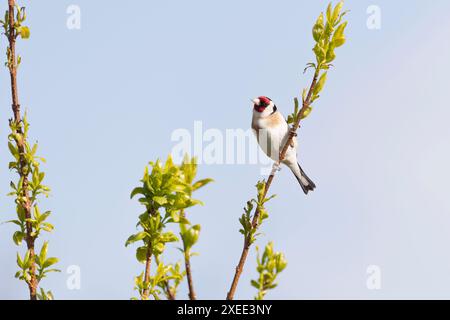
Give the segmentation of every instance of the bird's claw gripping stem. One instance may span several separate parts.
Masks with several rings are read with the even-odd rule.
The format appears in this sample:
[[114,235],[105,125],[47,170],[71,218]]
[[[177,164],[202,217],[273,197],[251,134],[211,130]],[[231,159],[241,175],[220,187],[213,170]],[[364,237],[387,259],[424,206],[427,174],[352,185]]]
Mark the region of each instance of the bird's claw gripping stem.
[[282,167],[281,169],[281,164],[278,162],[274,162],[273,167],[273,172],[281,171]]

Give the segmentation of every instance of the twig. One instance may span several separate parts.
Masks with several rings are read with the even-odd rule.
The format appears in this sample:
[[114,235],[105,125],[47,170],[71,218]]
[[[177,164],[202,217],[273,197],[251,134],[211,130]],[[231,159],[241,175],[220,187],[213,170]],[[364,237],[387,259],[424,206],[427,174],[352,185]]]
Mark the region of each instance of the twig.
[[142,297],[144,299],[148,299],[149,296],[149,292],[148,285],[150,281],[150,276],[151,258],[153,253],[152,252],[151,243],[149,243],[147,248],[146,261],[144,279],[144,283],[146,286],[146,287],[143,292]]
[[185,252],[185,267],[187,280],[188,284],[189,292],[189,299],[192,300],[196,300],[196,294],[194,288],[193,280],[192,278],[192,274],[190,262],[190,256],[189,252]]
[[[195,300],[197,299],[195,291],[194,286],[190,261],[190,249],[186,247],[185,243],[183,243],[185,266],[186,276],[188,284],[189,293],[188,294],[190,300]],[[185,213],[183,209],[180,213],[181,217],[185,218]]]
[[166,282],[166,289],[165,289],[167,294],[168,300],[169,300],[173,301],[177,299],[176,298],[174,294],[170,288],[169,282]]
[[[27,220],[26,225],[26,241],[32,263],[30,269],[30,278],[27,282],[30,294],[30,300],[37,300],[37,295],[36,295],[38,283],[36,276],[35,253],[35,238],[32,234],[34,230],[30,221],[31,217],[32,202],[28,193],[29,185],[27,168],[27,162],[24,156],[25,152],[25,140],[15,138],[19,153],[19,174],[22,179],[22,197],[21,204],[25,212],[25,216]],[[19,96],[18,91],[17,78],[16,33],[14,26],[15,22],[15,17],[14,13],[15,9],[15,0],[8,0],[9,12],[9,33],[7,36],[9,42],[10,58],[8,62],[11,83],[12,103],[12,110],[14,115],[14,119],[9,121],[14,121],[17,125],[17,133],[23,138],[23,131],[21,126],[19,125],[22,121],[20,110]]]
[[[288,138],[279,156],[279,160],[274,165],[270,175],[266,181],[265,184],[263,199],[266,197],[269,189],[275,176],[278,167],[285,157],[289,147],[292,143],[297,131],[300,126],[300,122],[306,110],[307,110],[311,103],[312,94],[317,83],[320,71],[318,67],[316,70],[306,98],[303,102],[302,107],[297,116],[296,121],[289,132]],[[227,295],[227,300],[233,300],[234,298],[235,292],[247,258],[251,244],[250,239],[246,238],[244,241],[244,245],[239,262],[236,268],[235,274],[229,291]],[[252,228],[257,229],[260,213],[260,211],[256,208],[252,221]]]

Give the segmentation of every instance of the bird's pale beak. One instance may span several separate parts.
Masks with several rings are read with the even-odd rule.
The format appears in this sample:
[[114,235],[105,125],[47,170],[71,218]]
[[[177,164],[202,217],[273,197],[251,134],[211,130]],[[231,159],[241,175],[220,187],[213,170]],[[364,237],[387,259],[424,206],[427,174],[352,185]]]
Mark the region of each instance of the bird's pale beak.
[[256,98],[251,100],[255,105],[260,105],[260,100]]

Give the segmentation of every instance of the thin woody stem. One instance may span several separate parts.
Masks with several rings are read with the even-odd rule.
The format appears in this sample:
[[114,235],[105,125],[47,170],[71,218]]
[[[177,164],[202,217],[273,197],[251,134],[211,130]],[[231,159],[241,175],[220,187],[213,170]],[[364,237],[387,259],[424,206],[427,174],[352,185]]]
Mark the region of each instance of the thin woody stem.
[[192,274],[190,262],[190,252],[188,251],[186,252],[185,253],[185,267],[187,280],[188,284],[189,292],[189,299],[192,300],[196,300],[196,294],[194,288],[193,280],[192,278]]
[[[148,287],[150,280],[151,272],[150,274],[151,264],[151,259],[153,254],[152,245],[151,241],[149,241],[147,245],[146,259],[144,277],[144,283],[146,288],[144,290],[142,296],[141,295],[142,300],[145,300],[149,298],[149,291]],[[151,217],[157,213],[153,210],[149,210],[148,213]]]
[[[282,162],[285,157],[289,147],[292,143],[297,131],[300,126],[300,122],[306,110],[307,110],[311,103],[312,94],[317,83],[320,71],[320,67],[319,65],[314,74],[314,76],[307,95],[297,116],[294,124],[289,132],[287,140],[280,153],[279,160],[275,163],[270,175],[266,181],[263,196],[263,200],[267,195],[268,191],[272,183],[275,176],[277,166]],[[227,300],[233,300],[239,280],[243,270],[249,251],[251,244],[250,238],[246,237],[244,241],[244,245],[233,279],[230,289],[227,295]],[[252,228],[257,230],[260,214],[260,210],[257,208],[252,220]]]
[[166,286],[165,289],[167,294],[168,300],[176,300],[176,298],[174,294],[170,288],[169,282],[166,282]]
[[150,280],[150,276],[151,258],[153,253],[152,252],[151,243],[149,243],[147,248],[146,261],[144,279],[144,283],[146,286],[146,287],[143,292],[142,297],[143,301],[144,300],[148,299],[149,295],[149,291],[148,286]]
[[32,235],[33,231],[32,223],[28,221],[31,219],[32,201],[28,191],[29,187],[27,162],[24,156],[25,152],[25,141],[21,124],[22,121],[20,107],[17,80],[17,68],[16,45],[16,39],[17,35],[14,27],[15,21],[15,0],[8,0],[9,14],[9,32],[7,36],[9,43],[9,58],[8,65],[10,74],[12,101],[12,109],[14,117],[13,121],[16,125],[18,135],[22,137],[21,139],[14,138],[18,148],[19,154],[19,168],[18,172],[23,181],[21,199],[18,205],[22,206],[25,212],[26,224],[26,240],[27,248],[30,254],[30,259],[32,263],[29,270],[30,278],[27,282],[30,294],[30,300],[36,300],[37,298],[36,292],[37,292],[38,281],[36,275],[35,254],[34,244],[36,238]]
[[[191,253],[190,255],[190,250],[186,247],[184,243],[183,243],[185,266],[186,275],[188,286],[189,291],[188,295],[190,300],[195,300],[197,299],[193,281],[191,266],[190,259]],[[184,219],[185,218],[185,214],[184,210],[181,211],[181,215]]]

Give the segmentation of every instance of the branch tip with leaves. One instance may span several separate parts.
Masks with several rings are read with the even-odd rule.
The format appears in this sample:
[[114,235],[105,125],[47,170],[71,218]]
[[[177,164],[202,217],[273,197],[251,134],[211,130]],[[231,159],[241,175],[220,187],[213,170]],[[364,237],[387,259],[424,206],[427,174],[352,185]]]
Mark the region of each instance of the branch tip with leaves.
[[22,58],[16,54],[16,42],[18,38],[28,39],[30,35],[30,29],[23,24],[26,19],[26,12],[24,7],[19,7],[14,0],[8,0],[8,9],[0,23],[3,27],[4,33],[8,41],[6,66],[10,74],[13,118],[9,120],[10,133],[8,137],[8,147],[13,159],[9,164],[9,169],[15,171],[19,177],[17,182],[10,182],[11,191],[8,195],[15,197],[17,219],[8,221],[18,226],[19,230],[13,233],[13,240],[16,245],[20,245],[22,241],[26,241],[27,251],[23,256],[17,253],[17,264],[19,268],[14,277],[24,281],[28,287],[31,300],[53,300],[53,294],[39,287],[40,282],[48,273],[60,271],[51,267],[59,261],[54,257],[47,257],[48,242],[44,242],[39,253],[36,253],[36,242],[42,231],[49,232],[53,231],[53,225],[46,221],[51,211],[41,212],[37,203],[39,194],[48,196],[50,189],[42,183],[46,174],[40,171],[40,164],[46,160],[36,155],[38,144],[30,145],[28,141],[29,124],[25,113],[22,117],[19,99],[17,73]]
[[259,291],[255,297],[255,300],[263,300],[268,291],[275,288],[277,284],[276,280],[278,276],[287,266],[287,262],[283,253],[279,252],[274,252],[273,247],[273,243],[269,242],[266,246],[261,257],[260,254],[259,249],[260,248],[256,247],[257,255],[257,271],[259,275],[258,279],[254,280],[251,280],[251,285]]
[[[150,163],[151,171],[146,167],[141,185],[132,191],[131,197],[139,196],[139,201],[147,210],[140,216],[137,225],[141,230],[137,233],[130,236],[126,242],[125,246],[142,241],[143,245],[137,248],[136,257],[139,262],[145,263],[145,270],[141,275],[135,278],[135,287],[138,291],[142,300],[146,300],[152,297],[158,301],[163,293],[170,301],[175,299],[178,287],[185,275],[187,277],[190,299],[196,299],[190,265],[190,259],[193,255],[191,248],[198,240],[200,229],[199,225],[192,226],[186,216],[186,210],[203,202],[192,198],[192,193],[211,182],[213,179],[205,179],[194,182],[197,171],[197,166],[195,158],[186,157],[181,165],[174,164],[170,155],[164,164],[159,161]],[[185,271],[181,271],[181,263],[166,265],[160,261],[167,243],[176,243],[181,240],[171,231],[166,231],[166,227],[172,223],[179,224],[181,239],[183,245],[181,249],[185,263]],[[151,274],[151,268],[152,256],[157,266],[153,276]]]

